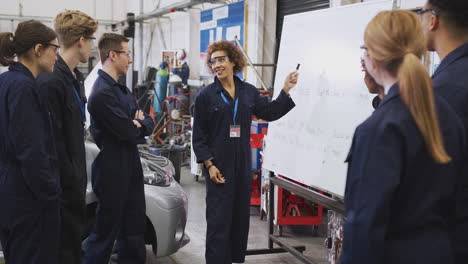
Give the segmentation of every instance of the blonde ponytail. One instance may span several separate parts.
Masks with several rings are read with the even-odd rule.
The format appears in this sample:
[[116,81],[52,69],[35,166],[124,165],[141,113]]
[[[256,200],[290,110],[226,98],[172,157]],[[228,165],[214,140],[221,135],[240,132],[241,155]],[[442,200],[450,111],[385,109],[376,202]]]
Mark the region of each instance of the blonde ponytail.
[[377,61],[377,63],[394,76],[398,78],[400,89],[400,94],[403,101],[408,108],[417,126],[423,137],[427,149],[435,161],[442,164],[447,163],[451,160],[444,147],[442,135],[440,129],[435,107],[435,102],[431,79],[420,59],[426,52],[426,41],[419,18],[413,12],[406,10],[381,11],[368,25],[364,35],[364,39],[370,56]]
[[414,53],[407,53],[404,57],[399,69],[398,73],[400,92],[403,101],[409,109],[415,122],[423,137],[427,148],[436,162],[444,164],[449,162],[451,159],[445,150],[439,124],[436,113],[432,84],[430,77],[420,60]]

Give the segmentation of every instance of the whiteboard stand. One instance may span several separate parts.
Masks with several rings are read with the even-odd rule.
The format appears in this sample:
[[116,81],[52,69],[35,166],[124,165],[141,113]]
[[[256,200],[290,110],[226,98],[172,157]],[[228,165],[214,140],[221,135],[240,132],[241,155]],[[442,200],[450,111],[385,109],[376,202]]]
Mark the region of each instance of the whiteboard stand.
[[[289,191],[293,192],[299,196],[337,212],[344,215],[344,204],[340,201],[292,182],[286,179],[275,176],[273,172],[270,172],[269,199],[268,221],[269,225],[268,248],[264,249],[259,249],[247,250],[246,255],[258,255],[282,253],[290,253],[299,260],[306,264],[314,264],[317,263],[302,254],[305,250],[305,246],[291,246],[278,236],[274,234],[275,200],[275,185]],[[279,247],[274,247],[274,244],[278,245]]]
[[[303,253],[305,250],[305,246],[296,246],[294,247],[289,245],[276,236],[274,234],[274,223],[275,207],[274,199],[275,187],[272,178],[275,175],[270,171],[270,177],[269,200],[269,206],[268,215],[269,229],[268,248],[264,249],[251,249],[247,250],[246,255],[261,255],[283,253],[290,253],[297,258],[307,264],[316,264],[316,263],[304,256]],[[280,247],[273,247],[275,242]]]

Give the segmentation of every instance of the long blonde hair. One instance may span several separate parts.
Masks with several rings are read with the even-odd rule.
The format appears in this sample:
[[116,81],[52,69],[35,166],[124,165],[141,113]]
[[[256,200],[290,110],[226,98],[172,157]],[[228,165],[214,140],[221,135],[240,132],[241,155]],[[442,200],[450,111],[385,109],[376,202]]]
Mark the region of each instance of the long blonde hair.
[[421,62],[421,57],[426,53],[426,41],[419,18],[413,12],[404,10],[382,11],[368,24],[364,36],[364,41],[367,47],[369,55],[381,66],[390,73],[397,77],[400,90],[400,94],[403,101],[408,108],[416,124],[422,135],[427,148],[435,161],[439,163],[448,163],[451,159],[444,148],[443,141],[436,113],[432,83],[431,79],[427,71]]

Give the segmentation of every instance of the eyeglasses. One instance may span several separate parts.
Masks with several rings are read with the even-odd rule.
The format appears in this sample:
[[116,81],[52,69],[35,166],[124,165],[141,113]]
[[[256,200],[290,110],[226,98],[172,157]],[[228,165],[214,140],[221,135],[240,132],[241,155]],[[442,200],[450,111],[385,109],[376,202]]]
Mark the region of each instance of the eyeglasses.
[[433,9],[430,8],[424,9],[424,8],[417,11],[416,12],[417,15],[421,17],[424,13],[429,12],[430,12],[434,15],[436,16],[438,15],[436,11]]
[[92,40],[92,43],[95,44],[96,40],[96,38],[94,37],[89,36],[86,36],[82,37],[83,39]]
[[108,58],[110,54],[110,52],[114,52],[120,54],[126,54],[126,56],[130,59],[132,58],[131,51],[115,50],[110,50],[108,54]]
[[212,59],[208,61],[208,63],[211,67],[217,64],[215,63],[217,62],[221,64],[225,63],[228,58],[228,56],[217,56],[219,57],[212,58]]
[[58,54],[60,50],[60,46],[55,44],[50,43],[46,43],[42,45],[44,45],[44,47],[50,46],[54,47],[56,55],[57,54]]

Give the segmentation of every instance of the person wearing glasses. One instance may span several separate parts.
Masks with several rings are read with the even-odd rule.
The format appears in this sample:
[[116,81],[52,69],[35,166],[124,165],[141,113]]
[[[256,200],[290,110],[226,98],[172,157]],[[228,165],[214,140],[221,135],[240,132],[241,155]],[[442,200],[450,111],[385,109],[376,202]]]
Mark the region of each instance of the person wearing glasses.
[[[427,39],[427,46],[430,51],[435,51],[438,55],[441,61],[432,77],[435,93],[445,99],[463,121],[467,133],[465,137],[468,139],[468,23],[468,1],[464,0],[428,0],[423,9],[418,12],[420,16]],[[456,254],[456,263],[468,263],[468,168],[459,180],[459,185],[457,203],[457,214],[452,231],[452,241]]]
[[339,263],[344,264],[358,264],[392,263],[407,264],[422,263],[427,264],[454,263],[452,247],[449,233],[452,217],[455,213],[455,193],[458,175],[461,175],[464,161],[465,141],[463,124],[448,104],[442,99],[434,95],[430,77],[421,61],[422,56],[426,53],[425,38],[421,24],[416,14],[406,10],[382,11],[368,24],[364,34],[364,60],[365,68],[378,84],[384,87],[384,96],[382,101],[370,117],[356,128],[349,154],[347,158],[348,166],[345,194],[345,218],[343,251]]
[[290,73],[287,77],[283,87],[276,100],[269,102],[266,97],[261,96],[256,87],[238,78],[235,74],[242,72],[246,64],[241,51],[230,41],[218,41],[211,43],[207,50],[207,67],[215,75],[214,82],[203,89],[196,99],[193,132],[193,146],[198,163],[203,163],[205,167],[206,185],[207,190],[206,201],[206,210],[207,226],[205,259],[207,264],[243,263],[245,259],[249,227],[249,213],[251,182],[250,126],[253,114],[259,118],[272,121],[279,119],[291,110],[295,105],[289,94],[290,90],[297,84],[298,73]]
[[128,45],[129,39],[121,35],[112,33],[105,33],[99,41],[98,46],[103,69],[98,72],[99,76],[95,82],[88,103],[88,108],[91,118],[91,133],[97,145],[101,150],[92,165],[92,187],[98,199],[95,224],[91,233],[84,244],[83,264],[108,263],[115,240],[117,239],[116,247],[118,256],[118,263],[126,263],[143,264],[146,260],[146,251],[144,237],[146,222],[143,173],[137,145],[146,142],[145,137],[152,133],[154,126],[153,120],[139,109],[133,96],[128,88],[117,81],[126,74],[132,61]]
[[86,221],[86,203],[85,199],[87,180],[85,147],[84,143],[85,133],[84,126],[86,117],[85,113],[84,76],[77,68],[78,63],[86,63],[94,46],[94,34],[97,29],[97,21],[86,14],[79,11],[66,10],[55,16],[54,27],[62,48],[54,67],[54,72],[39,74],[38,81],[41,95],[50,108],[57,154],[60,158],[59,163],[61,192],[61,239],[59,251],[59,257],[60,263],[77,264],[81,263],[81,243]]
[[9,66],[8,71],[0,75],[0,241],[5,255],[6,263],[45,263],[58,264],[59,228],[60,223],[59,216],[60,182],[49,110],[45,102],[39,97],[39,88],[36,82],[37,76],[43,72],[52,72],[59,47],[56,34],[52,29],[37,21],[30,20],[18,24],[15,33],[5,32],[0,33],[0,65]]

